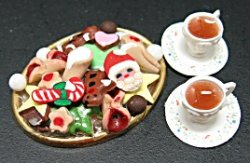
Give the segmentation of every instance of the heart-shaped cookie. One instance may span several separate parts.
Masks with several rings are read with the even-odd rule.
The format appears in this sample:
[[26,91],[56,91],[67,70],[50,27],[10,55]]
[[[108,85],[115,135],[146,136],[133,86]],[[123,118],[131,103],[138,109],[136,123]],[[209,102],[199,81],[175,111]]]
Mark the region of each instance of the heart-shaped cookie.
[[108,34],[102,31],[99,31],[95,33],[95,39],[96,43],[99,47],[100,49],[105,50],[117,44],[118,42],[119,44],[119,39],[118,35],[114,33],[110,34]]

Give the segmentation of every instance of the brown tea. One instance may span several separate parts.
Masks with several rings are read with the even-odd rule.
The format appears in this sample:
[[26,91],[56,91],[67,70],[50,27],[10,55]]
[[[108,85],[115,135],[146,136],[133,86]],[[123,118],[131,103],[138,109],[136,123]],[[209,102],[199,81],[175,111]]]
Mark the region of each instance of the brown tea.
[[219,27],[214,18],[209,17],[205,16],[200,16],[192,19],[191,20],[188,25],[188,28],[192,35],[193,34],[195,36],[203,39],[207,39],[212,38],[218,35],[219,33]]
[[192,107],[203,110],[208,110],[213,108],[217,106],[221,101],[223,97],[223,93],[219,86],[216,84],[210,81],[205,80],[201,80],[193,83],[187,88],[186,93],[185,95],[188,102]]

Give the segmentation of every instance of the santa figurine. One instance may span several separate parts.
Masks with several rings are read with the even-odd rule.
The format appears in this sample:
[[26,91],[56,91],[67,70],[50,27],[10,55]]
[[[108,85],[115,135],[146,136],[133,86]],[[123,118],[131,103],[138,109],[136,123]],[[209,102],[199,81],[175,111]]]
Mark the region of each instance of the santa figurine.
[[142,74],[140,70],[140,68],[137,62],[129,55],[124,51],[119,49],[120,50],[115,50],[110,52],[107,56],[104,62],[104,68],[105,72],[109,78],[109,79],[114,81],[117,85],[117,87],[125,91],[132,92],[130,91],[135,91],[139,89],[142,83]]

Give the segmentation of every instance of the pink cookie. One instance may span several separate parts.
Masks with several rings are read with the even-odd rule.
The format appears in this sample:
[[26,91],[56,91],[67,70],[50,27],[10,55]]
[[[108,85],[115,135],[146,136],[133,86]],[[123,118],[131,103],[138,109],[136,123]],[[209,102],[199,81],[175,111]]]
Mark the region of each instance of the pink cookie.
[[99,31],[95,33],[95,39],[96,43],[100,49],[105,50],[112,47],[113,46],[117,45],[119,42],[119,37],[118,35],[114,33],[112,34],[108,34],[102,31]]
[[68,108],[62,107],[54,111],[49,114],[49,118],[51,121],[50,126],[49,126],[52,132],[57,131],[58,131],[62,133],[66,133],[68,131],[69,127],[69,126],[74,120],[73,116],[71,115],[67,109]]

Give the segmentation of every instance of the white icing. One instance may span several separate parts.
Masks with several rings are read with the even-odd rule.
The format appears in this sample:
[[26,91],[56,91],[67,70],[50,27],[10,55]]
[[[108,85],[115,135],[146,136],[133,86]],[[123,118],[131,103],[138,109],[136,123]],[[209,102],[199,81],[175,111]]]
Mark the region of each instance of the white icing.
[[163,56],[163,52],[162,51],[161,46],[160,46],[156,44],[152,44],[148,46],[147,49],[148,53],[152,55],[155,59],[159,61]]
[[20,91],[24,90],[27,85],[27,81],[25,76],[19,73],[16,73],[12,75],[9,80],[9,86],[12,90],[16,91]]
[[101,80],[101,81],[105,87],[109,86],[111,84],[111,80],[107,79],[105,79]]
[[75,85],[69,81],[67,81],[65,87],[66,90],[75,91],[76,89]]
[[124,50],[120,49],[117,49],[113,51],[114,54],[119,55],[126,55],[127,54]]
[[116,33],[119,37],[120,39],[125,35],[127,34],[124,32],[116,32]]
[[120,49],[126,51],[131,48],[136,47],[137,47],[137,44],[132,42],[128,42],[130,43],[122,44]]
[[90,38],[89,33],[85,33],[84,35],[83,33],[83,38],[86,42],[90,40]]
[[76,49],[75,45],[73,44],[69,44],[66,46],[66,50],[68,48],[74,49],[72,50]]
[[59,44],[55,47],[57,47],[57,50],[63,52],[63,49],[61,44]]
[[100,69],[98,70],[105,71],[104,66],[102,66],[98,68]]
[[87,60],[91,57],[92,53],[91,52],[88,48],[84,47],[79,47],[75,49],[68,54],[68,56],[66,68],[69,69],[71,68],[74,63],[83,61]]
[[33,119],[29,119],[29,123],[33,126],[36,126],[41,124],[42,120],[43,119],[39,119],[35,117],[31,118]]
[[51,49],[47,47],[42,47],[44,48],[40,48],[36,53],[36,57],[44,61],[48,60],[47,59],[47,55],[51,50]]

